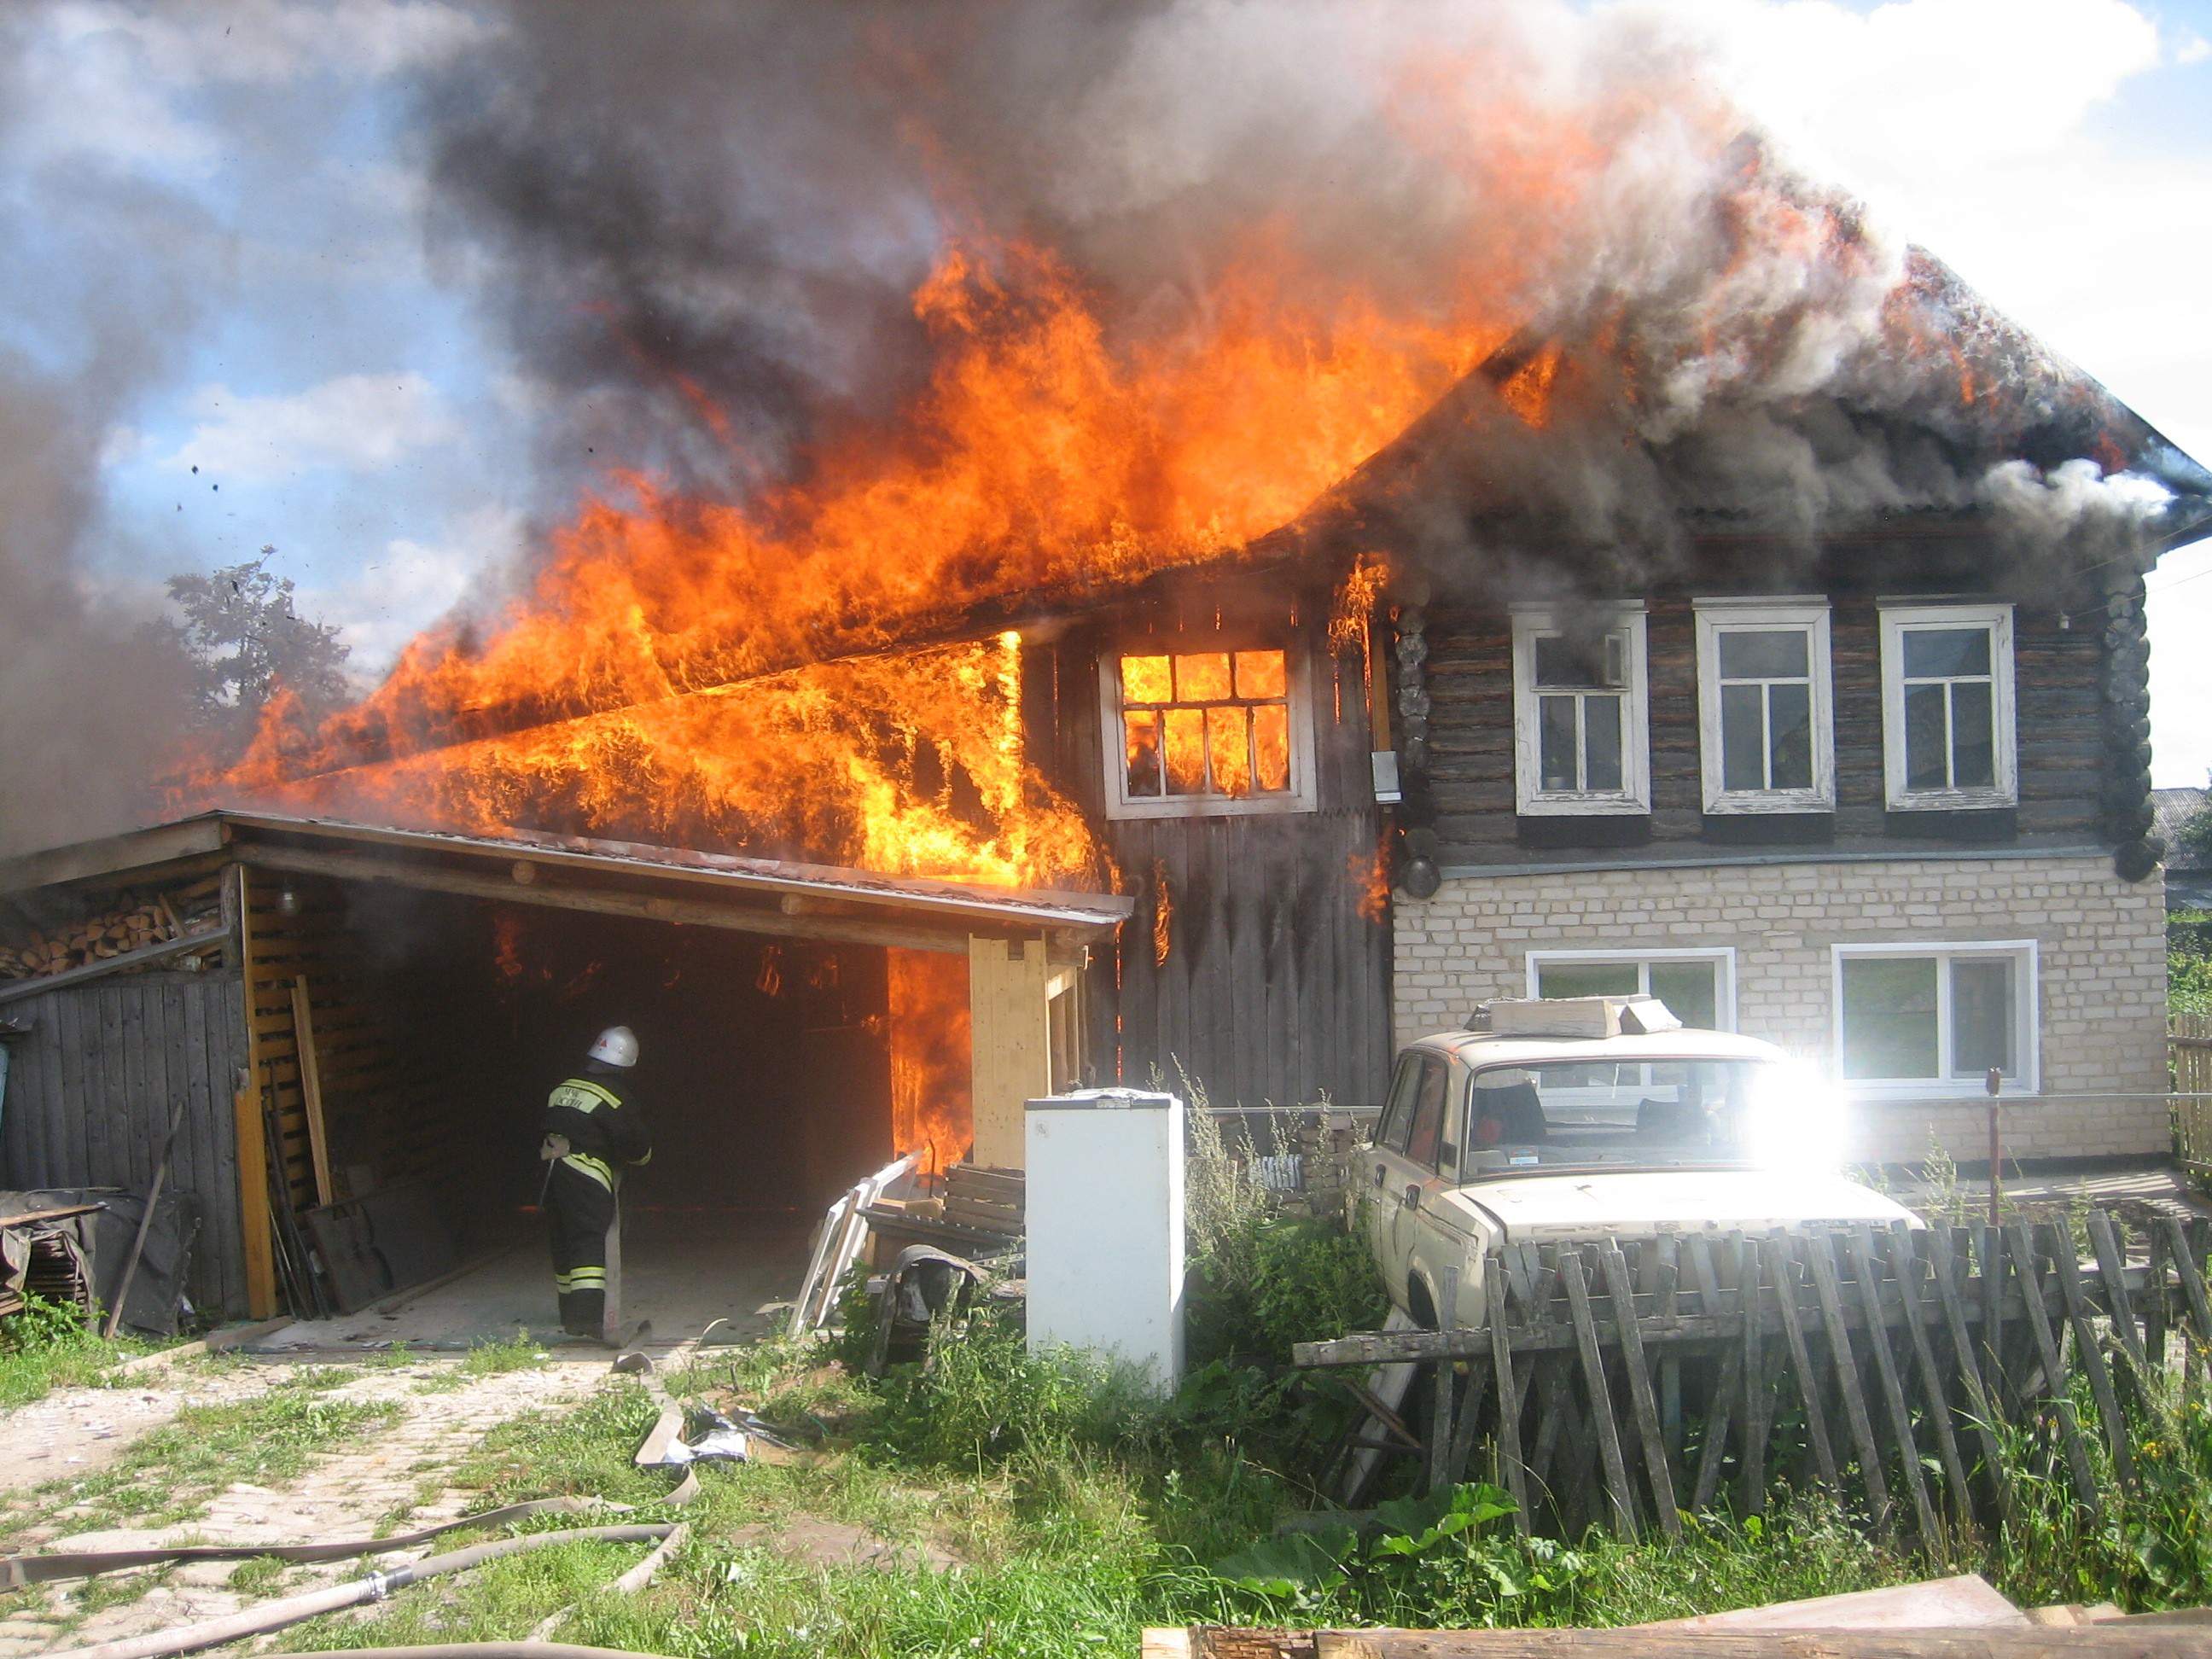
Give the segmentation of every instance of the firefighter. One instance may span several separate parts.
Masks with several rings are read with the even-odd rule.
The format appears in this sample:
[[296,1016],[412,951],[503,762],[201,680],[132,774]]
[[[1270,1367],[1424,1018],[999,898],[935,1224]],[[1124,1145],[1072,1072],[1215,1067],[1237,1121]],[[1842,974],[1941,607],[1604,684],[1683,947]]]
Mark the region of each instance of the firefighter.
[[615,1219],[620,1170],[650,1162],[652,1142],[631,1078],[640,1052],[637,1039],[629,1027],[617,1025],[603,1030],[590,1047],[584,1067],[552,1090],[544,1119],[540,1158],[550,1164],[544,1188],[554,1273],[562,1329],[569,1334],[596,1340],[603,1335],[606,1285],[607,1235]]

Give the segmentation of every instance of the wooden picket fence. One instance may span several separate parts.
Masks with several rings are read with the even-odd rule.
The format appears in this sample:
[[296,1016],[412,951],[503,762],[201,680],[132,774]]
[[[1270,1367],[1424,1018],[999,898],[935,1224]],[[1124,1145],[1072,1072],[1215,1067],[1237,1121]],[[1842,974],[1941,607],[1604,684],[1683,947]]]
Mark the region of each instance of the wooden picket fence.
[[[2197,1388],[2212,1351],[2212,1307],[2203,1269],[2212,1237],[2204,1222],[2151,1217],[2130,1259],[2110,1213],[2087,1215],[2087,1260],[2064,1224],[1730,1234],[1571,1246],[1520,1244],[1490,1252],[1482,1267],[1486,1322],[1478,1328],[1376,1332],[1297,1346],[1302,1368],[1413,1367],[1432,1384],[1399,1394],[1352,1382],[1372,1413],[1346,1455],[1418,1459],[1428,1485],[1489,1477],[1514,1496],[1519,1526],[1575,1534],[1596,1523],[1632,1537],[1650,1524],[1679,1536],[1681,1512],[1705,1510],[1730,1486],[1738,1513],[1759,1513],[1776,1478],[1856,1491],[1883,1531],[1905,1526],[1932,1545],[1950,1520],[1990,1520],[2013,1507],[1997,1425],[2027,1424],[2051,1437],[2079,1503],[2101,1516],[2103,1477],[2134,1481],[2136,1424],[2160,1421],[2171,1394],[2151,1379],[2178,1363],[2185,1390]],[[2079,1421],[2070,1382],[2085,1379],[2096,1421]]]
[[2169,1080],[2177,1157],[2200,1179],[2212,1176],[2212,1014],[2170,1014],[2167,1024]]

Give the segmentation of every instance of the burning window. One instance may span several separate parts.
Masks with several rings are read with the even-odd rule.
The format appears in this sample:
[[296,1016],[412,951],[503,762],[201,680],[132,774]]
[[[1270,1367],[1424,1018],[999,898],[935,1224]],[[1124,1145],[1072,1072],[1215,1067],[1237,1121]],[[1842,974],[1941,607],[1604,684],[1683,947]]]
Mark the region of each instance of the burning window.
[[1640,607],[1603,607],[1584,613],[1516,612],[1513,642],[1516,703],[1516,793],[1518,809],[1522,814],[1643,812],[1649,807],[1644,617]]
[[1131,817],[1310,808],[1310,743],[1301,678],[1289,651],[1272,647],[1159,653],[1121,653],[1104,663],[1109,720],[1109,801],[1114,815]]
[[1705,809],[1709,813],[1832,811],[1834,803],[1832,726],[1830,696],[1828,606],[1818,599],[1797,601],[1699,599],[1696,610],[1701,747]]
[[1892,810],[1977,808],[2013,805],[2016,797],[2014,735],[2011,609],[2008,605],[1885,607],[1881,617],[1885,761],[1887,804]]

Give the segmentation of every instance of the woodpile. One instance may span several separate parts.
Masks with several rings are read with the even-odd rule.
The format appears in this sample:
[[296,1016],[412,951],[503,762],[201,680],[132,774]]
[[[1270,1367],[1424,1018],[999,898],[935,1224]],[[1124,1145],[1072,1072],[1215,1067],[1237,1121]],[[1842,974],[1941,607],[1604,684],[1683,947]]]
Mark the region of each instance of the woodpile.
[[220,905],[216,879],[211,876],[191,885],[142,898],[131,893],[122,894],[114,907],[65,924],[54,924],[0,945],[0,981],[53,975],[125,955],[131,951],[216,928]]

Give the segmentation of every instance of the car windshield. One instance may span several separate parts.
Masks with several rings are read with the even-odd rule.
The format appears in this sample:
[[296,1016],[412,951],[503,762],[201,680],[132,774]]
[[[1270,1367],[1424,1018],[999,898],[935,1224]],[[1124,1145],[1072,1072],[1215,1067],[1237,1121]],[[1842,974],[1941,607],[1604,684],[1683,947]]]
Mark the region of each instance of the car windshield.
[[1469,1178],[1498,1171],[1595,1164],[1705,1164],[1747,1161],[1755,1115],[1785,1086],[1790,1068],[1769,1060],[1610,1060],[1601,1062],[1551,1062],[1491,1067],[1476,1073],[1468,1092],[1462,1170]]

